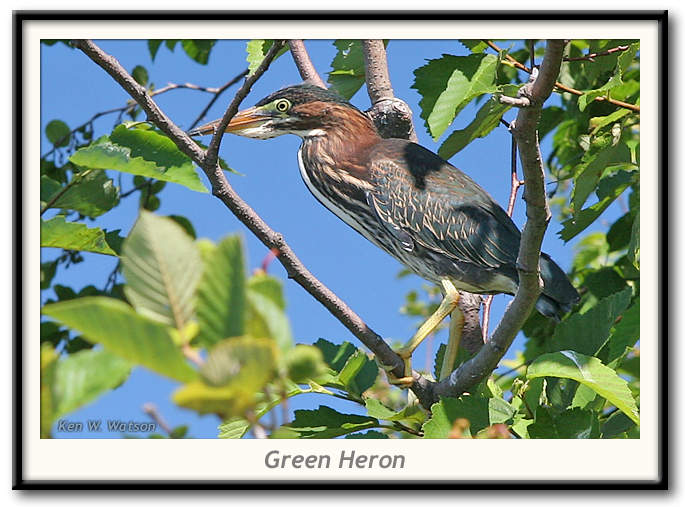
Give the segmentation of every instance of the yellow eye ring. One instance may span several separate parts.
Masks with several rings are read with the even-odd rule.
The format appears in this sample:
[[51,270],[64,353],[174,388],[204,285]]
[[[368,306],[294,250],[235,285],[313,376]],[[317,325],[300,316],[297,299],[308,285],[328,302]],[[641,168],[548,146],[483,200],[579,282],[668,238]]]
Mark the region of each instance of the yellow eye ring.
[[275,103],[275,107],[277,111],[283,113],[287,111],[288,111],[291,106],[290,102],[286,99],[281,99]]

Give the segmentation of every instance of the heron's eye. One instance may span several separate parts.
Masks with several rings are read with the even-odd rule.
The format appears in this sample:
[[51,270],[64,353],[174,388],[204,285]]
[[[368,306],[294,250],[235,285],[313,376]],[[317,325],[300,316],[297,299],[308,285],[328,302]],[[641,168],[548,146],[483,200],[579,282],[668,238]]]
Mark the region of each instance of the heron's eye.
[[277,111],[283,113],[289,110],[291,106],[291,104],[289,100],[285,99],[280,99],[275,103],[275,107]]

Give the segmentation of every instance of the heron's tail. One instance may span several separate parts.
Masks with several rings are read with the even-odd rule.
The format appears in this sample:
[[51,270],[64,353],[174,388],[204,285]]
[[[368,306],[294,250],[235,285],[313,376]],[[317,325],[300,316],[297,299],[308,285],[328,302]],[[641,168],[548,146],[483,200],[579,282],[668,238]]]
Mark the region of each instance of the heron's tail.
[[544,284],[541,295],[536,303],[537,310],[545,316],[553,318],[558,321],[578,302],[580,298],[578,293],[571,283],[564,271],[545,253],[541,253],[540,262],[540,270],[542,279]]

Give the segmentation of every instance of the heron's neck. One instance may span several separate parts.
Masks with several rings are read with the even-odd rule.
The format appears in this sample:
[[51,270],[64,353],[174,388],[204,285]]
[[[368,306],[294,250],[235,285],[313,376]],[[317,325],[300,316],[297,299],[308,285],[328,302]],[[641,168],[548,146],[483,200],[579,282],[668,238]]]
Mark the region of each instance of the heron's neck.
[[319,129],[316,136],[304,137],[302,149],[307,153],[307,158],[315,164],[319,170],[324,168],[328,171],[344,172],[356,177],[363,177],[368,169],[368,158],[371,148],[381,140],[371,120],[361,112],[346,110],[344,116],[340,115],[340,121],[335,121],[335,111],[331,111],[332,119],[327,127]]

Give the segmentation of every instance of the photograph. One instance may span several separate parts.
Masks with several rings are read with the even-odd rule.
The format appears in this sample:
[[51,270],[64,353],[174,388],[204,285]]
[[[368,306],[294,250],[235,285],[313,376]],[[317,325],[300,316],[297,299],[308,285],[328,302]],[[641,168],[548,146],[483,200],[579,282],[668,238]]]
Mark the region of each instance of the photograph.
[[[663,62],[660,53],[666,14],[660,11],[618,15],[518,15],[520,24],[506,26],[506,15],[395,15],[253,14],[182,15],[69,13],[61,15],[15,11],[15,84],[21,90],[15,118],[23,127],[15,169],[22,254],[21,323],[15,335],[15,455],[24,465],[15,486],[182,481],[193,487],[288,482],[360,485],[374,481],[412,485],[559,484],[566,482],[658,489],[665,487],[664,408],[659,389],[666,375],[663,309],[665,255],[660,215],[665,207]],[[192,471],[179,464],[218,451],[243,457],[224,466],[216,455]],[[504,472],[522,452],[535,462],[532,469]],[[451,469],[443,464],[454,451],[469,457]],[[79,461],[79,456],[103,452],[111,459]],[[649,172],[640,174],[641,157],[646,157]],[[493,465],[492,453],[511,455]]]

